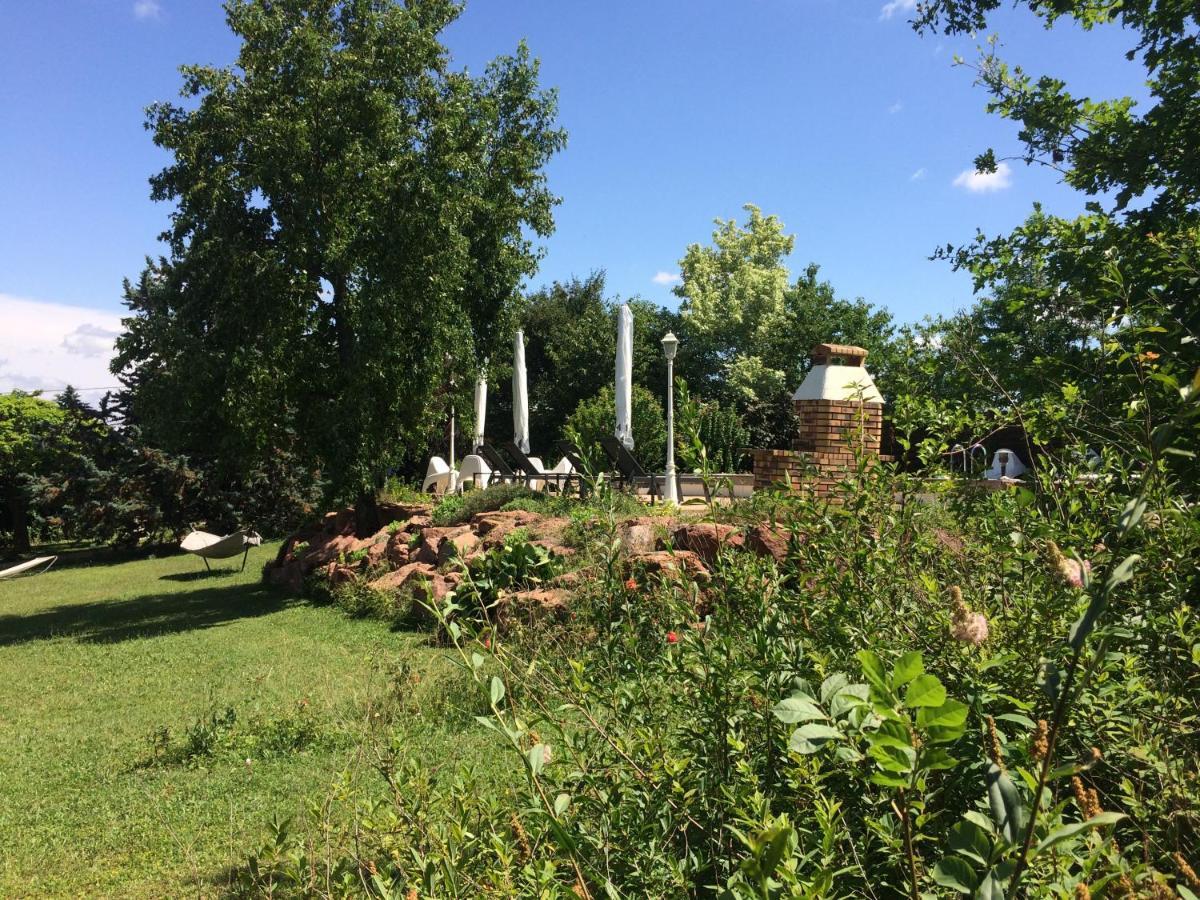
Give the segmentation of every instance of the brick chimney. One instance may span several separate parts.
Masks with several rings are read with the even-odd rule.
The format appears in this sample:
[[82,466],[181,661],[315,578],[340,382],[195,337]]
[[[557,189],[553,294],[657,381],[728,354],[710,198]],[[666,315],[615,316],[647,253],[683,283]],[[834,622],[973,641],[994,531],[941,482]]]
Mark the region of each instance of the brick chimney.
[[793,406],[799,421],[799,432],[793,448],[813,454],[813,460],[821,470],[852,465],[856,450],[878,455],[881,442],[883,399],[864,364],[869,351],[859,346],[822,343],[811,349],[812,368],[793,396]]

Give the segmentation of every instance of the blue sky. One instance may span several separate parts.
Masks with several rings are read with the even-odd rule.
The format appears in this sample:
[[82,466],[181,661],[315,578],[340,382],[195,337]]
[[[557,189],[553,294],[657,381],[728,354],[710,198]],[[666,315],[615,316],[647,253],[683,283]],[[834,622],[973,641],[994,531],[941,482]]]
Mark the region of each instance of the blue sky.
[[[972,158],[990,145],[1002,154],[1017,151],[1016,127],[984,112],[986,98],[966,69],[951,66],[955,52],[972,60],[979,40],[916,36],[907,24],[906,0],[653,0],[589,3],[554,0],[473,0],[446,37],[458,62],[476,71],[524,37],[541,60],[543,85],[557,87],[568,147],[548,169],[553,190],[564,199],[535,285],[604,268],[611,292],[674,304],[669,281],[687,244],[710,239],[713,218],[738,216],[747,201],[779,216],[796,239],[793,273],[814,260],[843,296],[861,296],[909,321],[970,303],[970,280],[927,258],[939,244],[966,242],[976,231],[1005,232],[1026,217],[1035,198],[1062,215],[1080,211],[1084,199],[1058,183],[1053,173],[1012,162],[1002,178],[972,179]],[[169,209],[149,200],[147,178],[167,161],[142,128],[144,106],[177,96],[183,62],[229,63],[237,50],[216,0],[56,0],[52,4],[0,3],[0,390],[100,379],[120,313],[120,279],[138,274],[144,254],[155,254]],[[1005,59],[1064,78],[1074,90],[1098,97],[1141,93],[1139,69],[1121,59],[1132,38],[1112,27],[1085,35],[1066,25],[1045,32],[1028,14],[1008,12],[995,19]]]

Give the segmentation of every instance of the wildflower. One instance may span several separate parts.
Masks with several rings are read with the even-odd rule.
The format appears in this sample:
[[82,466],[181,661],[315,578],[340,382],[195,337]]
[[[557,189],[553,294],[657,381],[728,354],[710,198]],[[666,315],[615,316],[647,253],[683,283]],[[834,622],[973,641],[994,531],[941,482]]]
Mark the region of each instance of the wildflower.
[[485,649],[491,649],[491,640],[490,636],[484,638],[483,645]]
[[990,714],[986,718],[989,735],[989,740],[988,749],[991,760],[1001,770],[1005,769],[1000,741],[994,718]]
[[961,589],[957,586],[953,586],[949,589],[952,603],[950,633],[955,640],[977,647],[987,640],[989,632],[989,626],[986,618],[983,614],[973,611],[968,607],[963,599]]
[[406,894],[406,900],[419,900],[418,892],[416,886],[410,888]]
[[1046,720],[1042,719],[1038,721],[1031,749],[1031,758],[1037,761],[1041,761],[1045,759],[1049,751],[1048,726]]
[[1086,883],[1082,882],[1076,885],[1075,892],[1076,900],[1091,900],[1090,889]]
[[1076,803],[1084,820],[1089,819],[1103,812],[1098,796],[1098,792],[1094,789],[1086,789],[1081,779],[1077,776],[1073,776],[1072,785],[1075,796]]
[[678,642],[678,634],[674,631],[668,631],[666,635],[666,641],[670,644],[674,644]]
[[1133,897],[1137,895],[1133,884],[1127,874],[1122,873],[1118,881],[1118,896]]
[[1200,878],[1192,867],[1180,852],[1173,853],[1173,859],[1183,877],[1193,889],[1195,891],[1200,891]]
[[583,898],[588,896],[586,890],[582,884],[582,882],[577,879],[572,889],[572,893],[579,898]]
[[1090,562],[1067,558],[1055,542],[1049,541],[1047,547],[1048,555],[1057,575],[1063,583],[1071,587],[1080,588],[1084,585],[1085,573],[1090,574],[1092,568]]
[[528,860],[532,855],[532,851],[527,834],[521,822],[515,813],[510,816],[510,824],[521,850],[522,858]]
[[635,578],[631,577],[625,581],[624,586],[627,591],[636,591],[638,587],[638,584]]

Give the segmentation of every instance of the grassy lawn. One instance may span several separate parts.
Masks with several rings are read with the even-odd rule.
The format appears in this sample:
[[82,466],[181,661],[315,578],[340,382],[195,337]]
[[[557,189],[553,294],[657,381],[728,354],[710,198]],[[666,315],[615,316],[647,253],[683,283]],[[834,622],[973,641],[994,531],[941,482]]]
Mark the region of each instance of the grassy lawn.
[[[386,691],[401,661],[418,675],[406,675],[435,704],[455,676],[446,658],[415,634],[391,632],[380,622],[349,619],[337,610],[282,597],[259,583],[259,571],[277,548],[268,545],[252,552],[244,574],[226,570],[206,578],[199,560],[185,556],[52,570],[44,575],[0,583],[0,896],[210,896],[222,893],[229,869],[260,841],[272,815],[295,816],[308,796],[320,797],[339,771],[351,764],[368,701]],[[189,728],[232,706],[240,723],[275,721],[293,714],[307,700],[306,712],[324,737],[300,750],[255,754],[243,745],[168,763],[156,758],[153,737],[168,728],[170,745],[180,746]],[[436,712],[413,719],[412,745],[452,749],[454,758],[468,760],[486,755],[486,737],[470,727],[468,715],[441,715]]]

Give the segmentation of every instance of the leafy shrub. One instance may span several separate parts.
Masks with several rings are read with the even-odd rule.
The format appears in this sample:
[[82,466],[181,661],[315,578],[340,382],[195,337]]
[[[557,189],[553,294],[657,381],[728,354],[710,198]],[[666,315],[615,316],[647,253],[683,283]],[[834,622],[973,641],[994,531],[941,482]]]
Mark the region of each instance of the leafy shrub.
[[[648,468],[660,468],[665,460],[666,434],[665,417],[661,403],[649,390],[634,384],[631,395],[632,403],[631,415],[636,455]],[[564,429],[564,436],[573,435],[580,448],[586,451],[599,443],[601,439],[613,434],[616,410],[614,388],[607,384],[592,398],[582,401],[568,419]]]
[[499,510],[512,501],[535,499],[538,495],[526,486],[518,483],[503,483],[489,486],[480,490],[448,495],[433,509],[432,518],[434,524],[443,527],[466,523],[479,513]]

